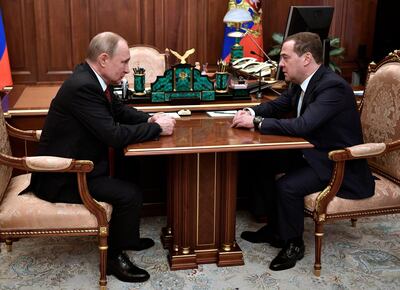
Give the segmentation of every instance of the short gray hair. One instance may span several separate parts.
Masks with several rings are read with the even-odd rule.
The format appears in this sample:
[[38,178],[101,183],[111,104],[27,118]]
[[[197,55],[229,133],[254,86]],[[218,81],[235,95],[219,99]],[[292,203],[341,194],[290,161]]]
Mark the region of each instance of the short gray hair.
[[102,32],[93,37],[91,41],[90,42],[87,52],[87,59],[94,62],[101,53],[107,53],[111,58],[114,54],[116,50],[119,41],[126,41],[124,38],[117,34],[112,32]]

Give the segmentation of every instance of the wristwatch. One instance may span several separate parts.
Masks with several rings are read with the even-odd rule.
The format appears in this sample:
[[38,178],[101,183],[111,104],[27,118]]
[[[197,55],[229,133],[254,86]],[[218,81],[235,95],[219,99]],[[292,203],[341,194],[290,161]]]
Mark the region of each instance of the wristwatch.
[[263,117],[259,116],[255,116],[253,120],[254,128],[259,130],[261,126],[261,124],[264,119]]

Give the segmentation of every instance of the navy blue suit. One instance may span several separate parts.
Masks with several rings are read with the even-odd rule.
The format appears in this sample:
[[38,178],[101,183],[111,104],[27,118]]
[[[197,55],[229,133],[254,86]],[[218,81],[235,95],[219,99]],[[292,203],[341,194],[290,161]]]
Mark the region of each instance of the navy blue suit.
[[[267,172],[263,172],[264,176],[282,171],[286,172],[285,176],[265,186],[265,190],[272,190],[276,198],[279,233],[284,240],[300,236],[303,231],[303,199],[305,195],[323,189],[329,182],[333,168],[333,163],[328,157],[329,151],[363,143],[360,119],[352,89],[341,77],[324,66],[320,66],[311,79],[305,93],[299,117],[295,118],[282,118],[285,114],[296,111],[301,90],[300,86],[296,85],[284,92],[274,101],[263,103],[253,108],[256,115],[264,117],[260,130],[262,134],[288,135],[302,137],[314,145],[313,149],[303,149],[296,152],[278,152],[275,157],[273,152],[268,152],[268,157],[264,164]],[[374,181],[366,160],[355,160],[346,163],[343,185],[337,195],[344,198],[353,199],[359,199],[369,197],[374,194]],[[268,189],[268,185],[273,187]]]
[[[97,200],[108,202],[113,205],[113,213],[110,228],[110,247],[121,249],[137,244],[139,240],[139,213],[142,203],[142,193],[131,183],[109,177],[108,147],[120,149],[132,143],[153,139],[159,136],[161,129],[157,123],[147,123],[149,115],[123,104],[117,99],[108,100],[95,74],[88,64],[84,63],[77,66],[73,73],[63,84],[51,104],[42,133],[37,154],[79,159],[90,160],[94,162],[94,170],[88,174],[87,179],[90,192]],[[81,203],[77,185],[76,174],[36,173],[32,177],[31,188],[38,197],[53,202]]]

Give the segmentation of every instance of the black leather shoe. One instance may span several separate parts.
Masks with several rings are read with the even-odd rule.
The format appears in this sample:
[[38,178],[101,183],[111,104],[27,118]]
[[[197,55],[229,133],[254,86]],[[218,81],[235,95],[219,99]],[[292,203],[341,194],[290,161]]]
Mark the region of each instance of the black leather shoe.
[[130,261],[126,253],[122,253],[114,257],[108,257],[107,264],[107,275],[114,275],[118,279],[125,282],[142,282],[146,281],[151,277],[147,271],[136,266]]
[[277,248],[281,248],[284,246],[284,242],[278,239],[269,226],[267,225],[254,232],[250,231],[246,231],[242,232],[241,237],[243,239],[252,243],[268,243],[272,246]]
[[297,261],[302,259],[304,257],[305,247],[303,242],[300,243],[290,242],[279,252],[279,254],[272,260],[269,268],[274,271],[277,271],[289,269],[295,266]]
[[153,240],[149,238],[140,238],[139,240],[139,244],[135,246],[130,246],[125,250],[130,250],[139,251],[147,249],[153,247],[155,244]]

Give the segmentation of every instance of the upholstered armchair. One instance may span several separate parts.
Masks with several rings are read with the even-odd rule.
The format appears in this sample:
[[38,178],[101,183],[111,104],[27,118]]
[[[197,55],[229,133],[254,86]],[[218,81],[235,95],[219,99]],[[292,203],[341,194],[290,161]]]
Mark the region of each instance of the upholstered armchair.
[[[24,131],[14,128],[5,122],[4,116],[0,105],[0,242],[6,242],[7,250],[12,251],[12,242],[24,238],[47,236],[97,236],[100,256],[100,289],[106,289],[107,280],[106,275],[107,249],[108,223],[111,217],[112,209],[111,205],[94,200],[90,195],[86,181],[86,174],[93,169],[93,162],[85,160],[77,160],[48,156],[42,156],[15,158],[11,156],[11,150],[8,136],[11,136],[32,141],[38,141],[41,132],[38,130]],[[38,198],[31,192],[18,195],[27,188],[30,182],[31,173],[12,177],[13,168],[31,172],[37,171],[56,172],[69,172],[77,175],[79,190],[83,204],[51,203]]]
[[162,76],[166,70],[167,62],[167,58],[166,54],[159,52],[155,47],[144,45],[136,45],[129,48],[130,52],[129,73],[125,75],[125,77],[132,88],[133,84],[133,68],[137,67],[141,67],[145,69],[145,83],[150,84],[154,82],[158,76]]
[[[400,51],[395,51],[387,56],[384,60],[377,64],[373,63],[369,64],[366,86],[360,109],[363,128],[364,144],[329,152],[329,158],[334,161],[334,171],[329,184],[323,191],[309,195],[305,197],[305,213],[313,218],[315,223],[315,256],[314,273],[319,277],[321,270],[321,252],[324,223],[339,219],[351,219],[353,227],[357,218],[367,216],[400,213]],[[340,188],[346,168],[346,161],[359,158],[367,158],[370,166],[377,178],[375,182],[375,193],[372,197],[360,200],[351,200],[339,198],[336,194]]]

